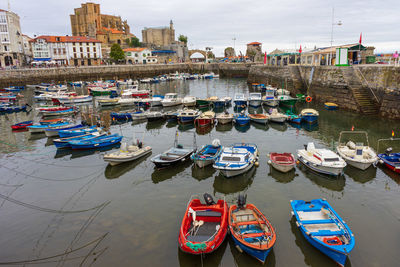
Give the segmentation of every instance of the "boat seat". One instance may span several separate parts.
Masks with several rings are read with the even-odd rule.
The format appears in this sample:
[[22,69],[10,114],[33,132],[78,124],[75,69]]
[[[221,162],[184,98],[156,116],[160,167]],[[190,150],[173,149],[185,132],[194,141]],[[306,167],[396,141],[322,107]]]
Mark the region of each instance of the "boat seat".
[[196,211],[196,216],[214,217],[221,217],[221,213],[216,211]]
[[166,155],[170,156],[174,156],[178,157],[184,155],[184,153],[166,153]]
[[310,232],[310,235],[315,236],[333,236],[342,235],[344,234],[343,231],[336,231],[324,230],[320,230],[317,232]]
[[207,235],[198,235],[194,236],[190,235],[186,237],[187,240],[193,242],[203,242],[208,240],[211,236]]
[[170,157],[166,155],[161,155],[160,158],[162,160],[167,160],[165,161],[171,160],[175,160],[178,158],[176,157]]
[[303,225],[306,224],[323,224],[334,223],[334,221],[330,219],[325,219],[327,220],[308,220],[300,221]]

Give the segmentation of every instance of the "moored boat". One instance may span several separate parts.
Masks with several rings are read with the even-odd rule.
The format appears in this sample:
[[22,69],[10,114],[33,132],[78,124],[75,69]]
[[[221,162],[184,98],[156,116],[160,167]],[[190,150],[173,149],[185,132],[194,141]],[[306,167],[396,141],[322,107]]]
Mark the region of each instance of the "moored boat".
[[216,116],[216,118],[218,122],[218,124],[225,124],[232,123],[233,119],[234,119],[234,115],[229,113],[230,112],[225,111],[224,113],[221,113]]
[[250,117],[243,112],[245,111],[243,111],[239,114],[235,114],[234,117],[235,124],[240,125],[244,125],[249,124],[250,120]]
[[101,130],[101,128],[96,128],[96,126],[91,126],[93,127],[83,127],[80,129],[72,129],[60,130],[58,133],[61,139],[62,138],[77,136],[78,136],[90,133],[96,132]]
[[328,175],[338,176],[342,174],[344,168],[347,164],[341,157],[332,151],[327,149],[316,149],[313,142],[306,144],[304,149],[297,150],[297,159],[301,162],[307,167],[316,172]]
[[199,116],[200,112],[196,110],[189,109],[186,109],[179,111],[177,117],[179,123],[193,123],[195,119]]
[[115,145],[120,143],[123,137],[118,134],[114,134],[104,137],[106,138],[87,140],[78,140],[70,141],[69,143],[72,149],[94,149],[109,146]]
[[267,124],[269,119],[269,116],[265,114],[250,114],[248,115],[250,119],[250,120],[255,122],[258,123],[263,124]]
[[285,173],[291,171],[295,166],[295,158],[293,154],[289,153],[278,153],[274,152],[269,154],[270,161],[269,159],[268,163],[273,167],[279,171]]
[[84,141],[96,139],[99,139],[107,137],[106,133],[94,132],[90,133],[88,133],[83,135],[70,137],[62,138],[58,138],[53,140],[53,144],[55,145],[57,149],[67,148],[71,148],[70,141],[79,141],[77,140]]
[[234,97],[234,101],[233,99],[235,105],[238,106],[247,106],[247,100],[244,95],[243,93],[236,93]]
[[302,121],[304,121],[311,124],[314,123],[318,122],[319,112],[314,109],[303,109],[300,114]]
[[60,122],[62,123],[47,124],[41,125],[43,124],[27,126],[28,129],[30,133],[41,133],[45,132],[45,130],[50,128],[62,126],[69,125],[69,122]]
[[237,205],[234,204],[230,206],[229,211],[228,224],[229,222],[229,229],[233,240],[238,250],[243,251],[252,256],[264,264],[276,241],[276,234],[275,230],[264,214],[253,204],[246,204],[246,196],[239,195]]
[[248,96],[248,100],[249,106],[254,107],[256,108],[261,106],[262,102],[262,97],[261,93],[250,93],[249,98]]
[[325,109],[330,110],[336,110],[338,109],[338,105],[334,103],[330,102],[328,102],[324,103],[324,105]]
[[214,163],[213,167],[221,172],[225,176],[229,178],[230,177],[236,176],[246,172],[252,168],[258,159],[258,150],[255,144],[244,144],[234,144],[228,147],[224,147],[224,148],[219,158]]
[[205,204],[201,203],[200,199],[198,198],[191,199],[187,206],[186,211],[183,217],[179,233],[179,248],[184,252],[197,255],[210,253],[218,249],[224,240],[228,232],[228,206],[225,200],[218,200],[216,204],[209,194],[204,194]]
[[11,126],[12,129],[15,130],[26,129],[27,126],[29,126],[33,125],[33,121],[26,121],[18,123],[17,123]]
[[59,136],[59,131],[63,130],[78,129],[82,129],[84,126],[81,124],[69,124],[65,125],[56,127],[52,127],[47,129],[45,129],[45,133],[47,137],[50,137]]
[[355,241],[354,236],[350,228],[336,212],[326,200],[322,199],[315,199],[310,201],[298,200],[291,200],[292,213],[295,217],[297,226],[307,241],[312,245],[338,264],[343,267],[350,253],[353,249],[355,245]]
[[389,149],[386,149],[385,153],[378,154],[379,162],[383,164],[384,164],[384,166],[393,171],[397,173],[400,173],[400,153],[392,153],[392,148],[387,148]]
[[276,109],[272,109],[270,115],[269,114],[269,119],[270,121],[279,123],[283,123],[287,120],[288,116],[282,113],[281,113]]
[[214,124],[215,117],[215,113],[212,111],[205,111],[207,112],[202,112],[195,120],[195,125],[201,127],[203,127]]
[[118,151],[106,154],[103,157],[104,161],[109,162],[110,165],[113,166],[126,162],[132,161],[142,157],[152,152],[152,148],[149,146],[143,146],[142,141],[141,143],[138,139],[136,143],[128,146],[127,144],[122,144],[120,149]]
[[183,106],[189,107],[191,106],[195,106],[196,104],[196,97],[192,96],[187,96],[183,98],[182,102]]
[[167,107],[174,106],[182,104],[182,99],[178,97],[179,96],[175,93],[167,93],[164,98],[161,102],[161,103],[163,107]]
[[195,164],[201,168],[213,164],[217,158],[218,158],[221,153],[223,148],[220,143],[219,139],[214,139],[216,140],[213,140],[211,145],[206,145],[196,152],[196,153],[192,154],[191,158],[195,163]]

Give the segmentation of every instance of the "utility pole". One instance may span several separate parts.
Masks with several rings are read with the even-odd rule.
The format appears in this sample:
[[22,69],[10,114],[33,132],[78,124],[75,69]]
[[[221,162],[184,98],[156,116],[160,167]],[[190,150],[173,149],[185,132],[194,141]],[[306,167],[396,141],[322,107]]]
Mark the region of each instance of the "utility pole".
[[233,49],[234,47],[234,53],[236,53],[235,50],[235,43],[236,39],[235,35],[233,39],[232,39],[234,43],[233,47],[234,45]]
[[334,21],[334,7],[332,7],[332,16],[331,33],[331,41],[330,45],[331,49],[330,54],[330,62],[329,66],[330,65],[332,64],[333,50],[332,52],[333,46],[333,33],[334,25],[341,26],[342,24],[341,20],[340,22],[339,20],[336,24]]

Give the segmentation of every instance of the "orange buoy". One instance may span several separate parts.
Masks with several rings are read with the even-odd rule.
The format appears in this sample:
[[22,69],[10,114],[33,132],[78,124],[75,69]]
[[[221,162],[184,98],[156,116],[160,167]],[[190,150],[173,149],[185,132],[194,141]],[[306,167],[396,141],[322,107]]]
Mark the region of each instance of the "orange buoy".
[[307,96],[305,100],[307,101],[305,102],[309,102],[308,103],[312,101],[312,97],[311,96]]

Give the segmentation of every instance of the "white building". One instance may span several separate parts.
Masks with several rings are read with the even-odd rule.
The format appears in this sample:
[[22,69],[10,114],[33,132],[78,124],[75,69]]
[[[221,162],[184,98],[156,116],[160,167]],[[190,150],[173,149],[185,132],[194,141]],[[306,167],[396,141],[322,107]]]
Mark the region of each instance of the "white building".
[[23,39],[20,26],[20,19],[18,15],[10,11],[0,9],[0,67],[16,66],[20,66],[23,62],[24,57],[23,52]]
[[102,60],[101,45],[101,41],[92,38],[76,36],[40,36],[31,40],[30,42],[32,46],[33,62],[49,62],[54,64],[63,65],[83,66],[100,65]]
[[146,48],[128,48],[124,50],[127,63],[132,64],[153,64],[157,63],[157,56],[153,56],[150,49]]

